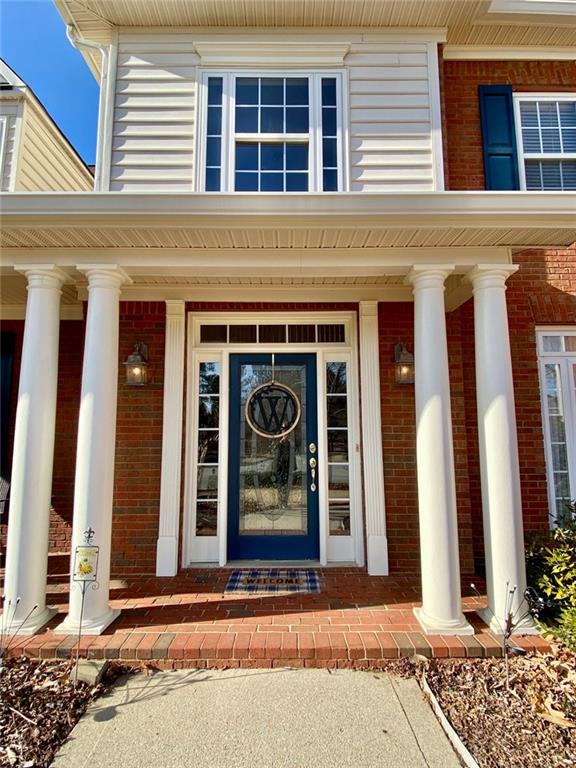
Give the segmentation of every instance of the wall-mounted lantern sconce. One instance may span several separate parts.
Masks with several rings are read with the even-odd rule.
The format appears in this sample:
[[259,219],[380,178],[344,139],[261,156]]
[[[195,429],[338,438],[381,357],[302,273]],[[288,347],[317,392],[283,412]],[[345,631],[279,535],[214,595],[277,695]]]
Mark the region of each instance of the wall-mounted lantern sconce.
[[133,353],[129,355],[124,363],[126,370],[126,384],[130,386],[144,386],[147,382],[148,347],[144,342],[139,342],[134,345]]
[[400,342],[395,345],[394,351],[395,373],[396,383],[401,384],[414,384],[414,355],[407,350],[405,343]]

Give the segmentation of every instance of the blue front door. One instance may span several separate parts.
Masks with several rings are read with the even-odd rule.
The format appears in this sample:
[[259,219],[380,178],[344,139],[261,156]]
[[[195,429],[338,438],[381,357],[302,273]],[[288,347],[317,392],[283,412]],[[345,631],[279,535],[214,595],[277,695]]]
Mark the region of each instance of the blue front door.
[[230,356],[229,492],[228,559],[298,560],[319,559],[316,354],[238,354]]

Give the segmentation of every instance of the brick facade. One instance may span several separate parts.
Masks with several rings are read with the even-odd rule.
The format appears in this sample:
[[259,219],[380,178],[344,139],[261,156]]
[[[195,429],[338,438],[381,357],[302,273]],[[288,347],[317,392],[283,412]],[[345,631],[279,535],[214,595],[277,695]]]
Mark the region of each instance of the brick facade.
[[440,61],[442,104],[444,125],[445,187],[450,190],[481,190],[485,188],[484,178],[478,95],[478,85],[511,84],[514,91],[561,92],[576,92],[576,61]]

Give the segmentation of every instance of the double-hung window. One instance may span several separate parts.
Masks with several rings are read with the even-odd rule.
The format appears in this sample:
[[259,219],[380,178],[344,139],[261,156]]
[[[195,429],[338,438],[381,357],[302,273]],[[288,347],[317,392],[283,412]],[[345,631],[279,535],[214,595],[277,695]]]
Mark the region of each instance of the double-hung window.
[[553,522],[559,522],[569,514],[569,504],[576,496],[576,329],[571,327],[563,329],[552,328],[538,331],[538,349],[546,457],[551,518]]
[[553,95],[515,94],[517,141],[520,157],[520,176],[522,188],[528,190],[576,190],[576,95]]
[[205,96],[202,176],[201,186],[207,192],[300,192],[317,191],[335,192],[343,189],[341,73],[300,73],[280,74],[269,72],[265,74],[204,73],[203,92]]

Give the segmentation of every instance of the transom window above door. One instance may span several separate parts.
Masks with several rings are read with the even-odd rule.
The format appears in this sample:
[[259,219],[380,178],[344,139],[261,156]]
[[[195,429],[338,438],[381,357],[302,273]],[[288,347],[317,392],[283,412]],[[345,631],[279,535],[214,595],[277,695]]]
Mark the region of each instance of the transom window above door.
[[203,188],[209,192],[297,192],[318,191],[335,192],[343,189],[342,110],[341,77],[339,73],[304,74],[296,72],[290,75],[270,73],[264,75],[248,73],[240,75],[206,73],[204,77],[205,113],[204,117],[205,133],[203,144]]

